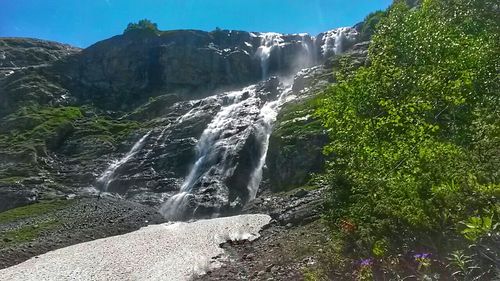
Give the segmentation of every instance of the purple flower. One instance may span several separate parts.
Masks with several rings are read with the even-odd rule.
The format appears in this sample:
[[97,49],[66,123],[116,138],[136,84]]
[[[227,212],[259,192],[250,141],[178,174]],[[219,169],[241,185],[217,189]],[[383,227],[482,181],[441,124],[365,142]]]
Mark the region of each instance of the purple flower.
[[417,253],[419,254],[415,254],[414,257],[416,260],[421,259],[426,259],[430,258],[431,254],[432,253]]
[[360,261],[360,265],[363,266],[371,266],[373,264],[373,260],[370,258],[366,258],[368,259],[361,259]]

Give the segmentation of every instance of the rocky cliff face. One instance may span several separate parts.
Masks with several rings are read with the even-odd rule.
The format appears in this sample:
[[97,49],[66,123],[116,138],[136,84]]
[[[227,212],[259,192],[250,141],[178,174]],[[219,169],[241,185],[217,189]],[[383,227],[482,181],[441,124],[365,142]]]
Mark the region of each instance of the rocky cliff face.
[[258,33],[222,30],[210,32],[191,30],[168,31],[160,33],[139,32],[121,35],[100,42],[84,50],[81,54],[60,67],[64,70],[66,82],[81,101],[115,109],[127,109],[142,103],[149,97],[169,93],[176,93],[190,98],[211,94],[214,90],[223,87],[239,87],[253,83],[273,75],[291,75],[300,69],[319,63],[326,57],[347,47],[356,38],[356,32],[352,29],[341,29],[321,34],[316,38],[306,35],[286,35],[271,33]]
[[20,68],[35,67],[49,64],[59,60],[70,55],[78,53],[82,50],[69,45],[37,39],[17,38],[0,38],[0,70],[5,73],[9,70],[19,70]]
[[[329,85],[335,82],[334,71],[340,67],[340,56],[331,56],[324,64],[303,70],[295,75],[292,92],[297,98],[284,105],[280,112],[274,125],[274,130],[270,137],[269,149],[266,161],[267,170],[266,174],[270,189],[274,191],[283,191],[306,185],[315,173],[319,173],[324,170],[325,158],[323,154],[323,148],[328,142],[328,134],[324,130],[319,120],[315,117],[314,112],[321,101],[321,92]],[[342,55],[343,58],[349,60],[353,67],[360,67],[366,63],[369,42],[360,42],[348,47]]]
[[[287,154],[285,139],[296,133],[282,129],[287,121],[279,116],[277,133],[270,135],[278,111],[304,101],[324,84],[318,77],[328,75],[328,67],[314,67],[297,75],[293,83],[272,76],[291,77],[300,69],[324,63],[328,58],[352,48],[358,32],[350,28],[343,28],[315,36],[231,31],[204,32],[188,30],[163,32],[159,34],[139,33],[120,35],[98,43],[82,51],[67,46],[27,39],[2,39],[0,64],[5,65],[7,60],[22,66],[10,67],[0,79],[0,155],[0,190],[3,194],[0,211],[40,199],[103,191],[146,204],[162,207],[163,213],[172,218],[185,218],[191,216],[208,216],[236,211],[255,196],[261,180],[267,152],[273,158],[267,162],[270,181],[277,186],[302,183],[314,169],[303,163],[317,162],[324,139],[322,134],[299,140],[295,154]],[[37,54],[30,60],[32,51]]]
[[62,97],[68,93],[67,89],[60,85],[57,78],[57,74],[50,71],[53,64],[62,60],[70,56],[78,54],[81,50],[64,44],[36,39],[18,38],[0,38],[0,117],[17,110],[20,106],[32,103],[49,104],[53,105],[60,104],[65,102]]

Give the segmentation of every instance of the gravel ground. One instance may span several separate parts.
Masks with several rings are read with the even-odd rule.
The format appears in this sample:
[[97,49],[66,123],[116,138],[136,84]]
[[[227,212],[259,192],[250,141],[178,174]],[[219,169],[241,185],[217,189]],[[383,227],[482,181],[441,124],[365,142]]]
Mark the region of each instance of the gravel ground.
[[0,271],[0,280],[24,281],[57,280],[188,280],[195,274],[203,272],[207,269],[219,265],[218,259],[223,259],[224,251],[219,245],[229,240],[253,239],[258,237],[260,229],[272,219],[267,215],[259,215],[255,214],[205,220],[201,220],[189,223],[169,223],[151,226],[126,234],[79,244],[57,250],[31,259],[23,263]]
[[328,245],[331,238],[328,228],[320,221],[320,216],[323,199],[324,190],[305,191],[300,189],[284,194],[273,194],[265,191],[243,211],[250,213],[269,213],[273,219],[261,232],[261,237],[257,240],[238,243],[225,243],[223,247],[229,256],[219,268],[210,271],[205,275],[196,277],[194,281],[205,281],[216,280],[221,281],[244,280],[258,280],[287,281],[304,280],[304,272],[306,272],[324,259],[324,255],[328,250]]
[[268,226],[265,230],[261,232],[261,238],[254,241],[235,243],[224,243],[223,248],[229,256],[219,268],[210,271],[205,275],[196,277],[194,281],[209,281],[258,280],[289,281],[304,280],[304,272],[313,267],[322,259],[322,253],[326,250],[326,246],[330,237],[327,229],[318,221],[307,224],[289,227],[285,227],[272,224]]

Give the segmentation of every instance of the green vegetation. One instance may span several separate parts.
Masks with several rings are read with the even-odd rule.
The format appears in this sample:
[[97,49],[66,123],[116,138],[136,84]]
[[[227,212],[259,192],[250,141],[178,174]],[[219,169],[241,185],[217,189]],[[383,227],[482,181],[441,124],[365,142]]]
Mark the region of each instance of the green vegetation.
[[182,99],[181,97],[175,94],[167,94],[163,95],[154,97],[150,97],[148,102],[140,106],[126,116],[127,119],[136,120],[150,120],[163,115],[167,114],[169,107],[175,103],[181,101]]
[[[6,224],[39,217],[53,213],[66,207],[74,201],[68,200],[49,200],[13,209],[0,213],[0,224]],[[35,225],[29,223],[20,227],[1,232],[0,235],[0,246],[5,246],[22,243],[34,240],[44,232],[58,227],[60,224],[52,215],[42,222]]]
[[1,120],[3,125],[4,134],[0,136],[7,139],[11,143],[19,143],[27,141],[34,143],[38,143],[52,140],[60,134],[64,134],[72,125],[74,121],[82,117],[82,114],[79,108],[75,107],[49,107],[27,106],[21,108],[16,112],[5,117]]
[[46,214],[53,211],[61,209],[65,207],[73,201],[67,200],[51,200],[49,201],[41,201],[41,202],[13,209],[0,213],[0,224],[5,224],[24,219],[31,218]]
[[140,20],[136,23],[129,23],[127,27],[124,31],[124,34],[130,33],[141,32],[153,33],[156,34],[160,32],[158,28],[156,23],[154,23],[147,19],[144,19]]
[[378,11],[371,13],[364,19],[360,32],[361,41],[369,40],[373,35],[375,32],[377,25],[380,21],[380,20],[386,16],[386,12],[384,11]]
[[320,120],[314,117],[314,112],[318,105],[319,96],[311,99],[299,101],[295,103],[285,105],[278,116],[275,128],[270,138],[270,146],[268,152],[268,166],[270,173],[276,173],[276,175],[270,179],[271,187],[274,192],[281,192],[291,190],[297,187],[301,187],[308,190],[314,189],[318,187],[315,183],[305,186],[314,174],[323,170],[324,158],[321,147],[327,143],[327,137]]
[[[44,165],[40,163],[40,157],[46,157],[50,151],[58,151],[63,148],[66,155],[84,158],[95,158],[103,153],[107,153],[129,136],[131,132],[140,126],[138,122],[122,119],[116,120],[106,116],[94,114],[94,108],[86,107],[59,107],[25,106],[13,113],[0,119],[2,125],[0,129],[0,158],[10,164],[2,166],[0,170],[0,183],[9,185],[18,183],[30,178],[38,178],[43,171]],[[91,147],[93,149],[85,149]]]
[[5,246],[27,242],[34,240],[38,237],[45,231],[47,231],[55,228],[60,225],[56,220],[51,220],[46,222],[35,225],[27,225],[20,228],[4,232],[0,234],[0,246]]
[[138,122],[127,120],[116,120],[108,117],[96,115],[92,117],[84,117],[81,108],[75,107],[44,107],[32,106],[30,107],[22,107],[18,111],[3,118],[1,121],[3,125],[0,134],[0,147],[5,147],[32,148],[38,146],[47,144],[51,148],[56,148],[71,134],[77,137],[88,136],[106,136],[114,143],[121,141],[130,134],[132,130],[139,128]]
[[310,135],[316,135],[324,130],[320,120],[313,117],[315,111],[321,103],[321,95],[303,102],[293,104],[286,107],[280,112],[278,118],[280,121],[274,131],[275,136],[282,139],[290,144],[294,144],[293,140]]
[[[337,270],[354,272],[351,277],[360,280],[369,280],[381,278],[401,278],[412,275],[427,280],[455,277],[487,278],[494,274],[495,263],[499,258],[492,241],[499,238],[498,225],[500,186],[499,178],[500,156],[500,87],[499,78],[500,64],[498,8],[496,1],[484,0],[425,0],[418,9],[411,9],[402,1],[396,2],[379,22],[369,52],[369,66],[353,70],[347,66],[335,76],[339,82],[328,90],[321,106],[316,113],[330,133],[331,142],[325,147],[325,152],[332,157],[325,176],[331,188],[326,218],[332,227],[335,237],[343,243],[339,250],[344,258],[354,260],[358,263],[336,260]],[[465,271],[456,266],[465,263],[455,257],[464,257],[480,270]]]
[[95,117],[88,119],[77,127],[77,131],[75,133],[75,137],[86,137],[91,136],[97,138],[104,139],[114,144],[116,144],[122,141],[129,136],[132,131],[137,129],[141,126],[136,121],[122,120],[116,120],[101,116],[95,116]]

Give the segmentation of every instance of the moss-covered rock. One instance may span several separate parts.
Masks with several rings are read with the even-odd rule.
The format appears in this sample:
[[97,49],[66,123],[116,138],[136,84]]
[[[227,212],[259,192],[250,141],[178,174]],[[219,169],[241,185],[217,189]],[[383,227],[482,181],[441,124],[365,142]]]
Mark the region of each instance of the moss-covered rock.
[[275,129],[271,136],[267,159],[268,175],[272,191],[283,191],[304,185],[311,177],[314,173],[318,173],[323,170],[324,162],[324,157],[322,153],[322,148],[328,141],[327,135],[320,123],[313,115],[315,108],[316,97],[305,102],[290,104],[283,109],[279,115],[276,124]]

